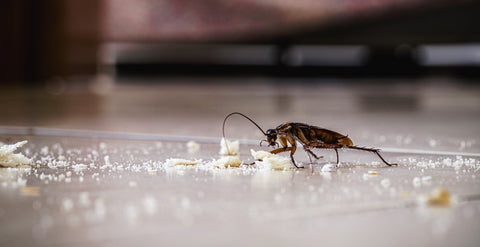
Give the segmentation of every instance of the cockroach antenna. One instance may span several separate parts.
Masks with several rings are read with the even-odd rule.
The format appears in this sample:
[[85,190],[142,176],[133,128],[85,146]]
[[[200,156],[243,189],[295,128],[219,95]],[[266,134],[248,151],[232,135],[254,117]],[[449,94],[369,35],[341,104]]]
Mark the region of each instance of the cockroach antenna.
[[252,123],[266,136],[266,134],[260,126],[254,121],[250,118],[243,114],[239,112],[233,112],[229,114],[228,114],[225,118],[223,122],[222,128],[223,138],[224,138],[226,147],[227,147],[228,153],[230,153],[230,151],[227,140],[225,136],[225,125],[226,121],[230,116],[235,115],[240,115],[247,119],[248,120]]

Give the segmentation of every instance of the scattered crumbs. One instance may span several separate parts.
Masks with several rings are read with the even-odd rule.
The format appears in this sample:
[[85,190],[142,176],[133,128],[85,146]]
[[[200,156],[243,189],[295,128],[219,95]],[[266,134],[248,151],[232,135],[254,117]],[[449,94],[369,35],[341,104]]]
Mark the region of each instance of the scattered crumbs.
[[0,167],[15,167],[19,165],[29,165],[31,162],[31,160],[20,153],[15,154],[14,151],[21,147],[27,143],[27,141],[26,140],[10,145],[4,145],[0,146]]
[[107,156],[104,156],[104,162],[105,164],[99,168],[103,170],[107,168],[111,168],[112,166],[112,164],[110,162],[109,155],[105,155]]
[[193,154],[199,151],[200,149],[200,144],[192,140],[190,141],[186,144],[188,151],[189,154]]
[[130,187],[136,187],[137,186],[137,182],[135,181],[129,181],[129,183],[128,183]]
[[170,158],[165,161],[165,165],[168,166],[176,166],[181,165],[188,166],[197,165],[198,163],[198,161],[194,161],[190,160],[175,158]]
[[443,161],[443,165],[448,166],[448,167],[452,166],[452,160],[449,158],[445,158]]
[[65,183],[70,183],[71,182],[71,178],[70,177],[66,177],[68,178],[65,178]]
[[80,164],[82,163],[78,164],[72,166],[74,170],[75,171],[77,171],[75,172],[81,171],[88,168],[88,166],[84,164]]
[[450,192],[443,188],[440,187],[436,189],[429,195],[428,196],[426,201],[428,205],[433,206],[440,206],[444,207],[449,206],[452,202],[452,197],[450,193]]
[[224,138],[222,138],[220,144],[220,148],[221,146],[219,153],[220,155],[229,156],[234,156],[239,155],[239,141],[232,141],[232,142]]

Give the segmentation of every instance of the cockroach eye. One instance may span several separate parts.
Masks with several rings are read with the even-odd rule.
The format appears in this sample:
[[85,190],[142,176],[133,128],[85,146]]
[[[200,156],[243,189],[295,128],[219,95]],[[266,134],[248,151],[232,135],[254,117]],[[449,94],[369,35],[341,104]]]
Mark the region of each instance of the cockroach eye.
[[274,129],[268,129],[266,132],[267,135],[271,135],[276,134],[276,130]]

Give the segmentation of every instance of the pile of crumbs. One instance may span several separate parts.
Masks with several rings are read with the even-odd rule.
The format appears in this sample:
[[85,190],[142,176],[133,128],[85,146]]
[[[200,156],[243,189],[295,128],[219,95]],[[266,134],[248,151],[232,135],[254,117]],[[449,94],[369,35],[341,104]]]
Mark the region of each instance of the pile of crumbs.
[[256,151],[252,149],[250,151],[252,156],[253,156],[256,161],[255,162],[259,169],[266,170],[288,170],[292,168],[293,164],[290,158],[285,157],[270,153],[271,152],[261,151]]
[[[239,157],[239,141],[230,141],[222,137],[220,144],[220,149],[219,153],[222,157],[206,162],[199,160],[190,160],[179,158],[170,158],[165,161],[165,167],[186,166],[194,166],[208,169],[211,168],[229,168],[238,167],[243,164]],[[250,151],[252,156],[255,160],[254,164],[261,170],[288,170],[292,168],[293,164],[290,158],[280,156],[263,150],[257,151],[251,149]],[[187,148],[191,148],[187,144]]]
[[20,153],[14,153],[17,149],[21,147],[27,143],[27,141],[25,140],[11,145],[7,145],[0,143],[0,167],[15,167],[21,165],[29,165],[31,164],[31,160],[22,154]]

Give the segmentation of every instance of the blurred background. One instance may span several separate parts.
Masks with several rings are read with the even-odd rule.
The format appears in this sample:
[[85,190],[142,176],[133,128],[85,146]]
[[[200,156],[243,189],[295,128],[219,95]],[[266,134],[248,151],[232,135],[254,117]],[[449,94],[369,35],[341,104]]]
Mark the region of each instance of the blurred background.
[[1,87],[0,125],[17,126],[38,126],[94,130],[155,132],[184,135],[218,135],[218,125],[228,112],[239,111],[251,114],[265,124],[275,126],[283,121],[293,120],[356,132],[351,126],[377,126],[376,132],[395,130],[404,134],[415,124],[424,135],[458,135],[462,138],[480,135],[475,126],[478,122],[480,59],[480,2],[464,0],[379,0],[373,1],[339,0],[139,0],[135,1],[121,0],[39,0],[4,1],[0,11],[2,36],[0,48],[2,54],[0,75]]

